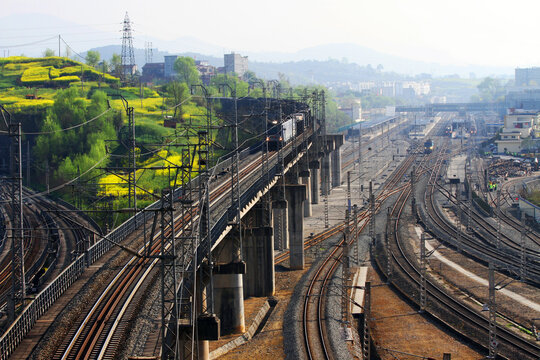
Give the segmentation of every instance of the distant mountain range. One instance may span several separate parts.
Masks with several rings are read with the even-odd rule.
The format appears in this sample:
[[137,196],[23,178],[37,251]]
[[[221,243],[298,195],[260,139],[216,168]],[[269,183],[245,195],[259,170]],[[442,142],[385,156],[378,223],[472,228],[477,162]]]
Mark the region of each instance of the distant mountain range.
[[[260,75],[275,75],[279,72],[288,73],[291,68],[300,68],[291,64],[298,63],[304,65],[308,62],[313,61],[342,65],[343,70],[354,70],[356,66],[364,67],[369,64],[374,68],[381,64],[385,72],[394,72],[406,75],[428,73],[437,76],[452,74],[458,74],[463,77],[468,77],[471,72],[480,77],[492,75],[507,77],[512,76],[514,69],[510,67],[500,67],[473,65],[463,66],[423,62],[383,53],[353,43],[334,43],[306,48],[293,53],[275,52],[261,52],[237,51],[249,57],[250,68]],[[94,27],[72,23],[52,16],[44,16],[40,14],[19,14],[0,18],[0,31],[5,37],[0,40],[0,57],[8,50],[11,55],[23,54],[30,56],[40,56],[46,48],[58,49],[58,40],[54,37],[60,34],[70,47],[83,56],[87,49],[98,50],[104,59],[109,59],[113,52],[120,53],[121,36],[119,32],[121,25],[109,24],[106,31]],[[136,62],[140,68],[145,62],[145,51],[141,48],[143,42],[153,42],[153,62],[163,61],[163,56],[169,54],[189,55],[204,60],[215,66],[223,66],[223,54],[230,52],[222,47],[190,37],[183,37],[173,40],[167,40],[141,35],[134,33]],[[303,82],[313,80],[318,83],[318,77],[313,66],[312,73],[306,72],[299,74],[299,80]],[[116,43],[117,45],[102,46],[105,43]],[[37,42],[39,40],[49,38],[47,41]],[[65,48],[64,44],[60,43],[61,49]],[[317,66],[317,71],[323,70]],[[283,67],[283,63],[289,64]]]

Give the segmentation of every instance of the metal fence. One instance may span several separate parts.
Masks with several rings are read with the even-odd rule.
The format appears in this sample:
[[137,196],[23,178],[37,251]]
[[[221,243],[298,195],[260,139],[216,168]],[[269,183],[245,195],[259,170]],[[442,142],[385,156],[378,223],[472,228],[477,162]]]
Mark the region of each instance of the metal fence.
[[[158,208],[160,200],[158,200],[134,216],[127,220],[117,228],[90,247],[86,253],[81,255],[72,263],[55,279],[35,297],[33,301],[27,306],[0,338],[0,360],[5,360],[10,356],[39,318],[81,275],[86,267],[94,263],[117,243],[121,242],[145,222],[153,216],[152,210]],[[265,185],[261,177],[241,195],[241,203],[245,204],[256,194],[257,189]],[[221,217],[211,230],[213,238],[217,238],[224,229],[227,222],[225,217]],[[220,162],[211,170],[230,167],[230,158]],[[283,156],[285,156],[293,152],[294,147],[290,146]],[[269,168],[272,178],[276,172],[276,166]],[[241,158],[246,158],[249,154],[248,150],[241,152]],[[176,200],[181,192],[179,187],[173,195]],[[197,186],[199,178],[194,178],[191,186]],[[302,140],[298,138],[294,143]]]

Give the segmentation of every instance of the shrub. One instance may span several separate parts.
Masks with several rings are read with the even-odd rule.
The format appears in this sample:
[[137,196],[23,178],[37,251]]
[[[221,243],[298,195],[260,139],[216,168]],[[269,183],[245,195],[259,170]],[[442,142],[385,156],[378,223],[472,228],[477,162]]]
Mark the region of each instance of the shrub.
[[58,78],[60,76],[59,71],[58,69],[51,67],[49,71],[49,76],[51,79]]
[[71,83],[76,82],[80,82],[80,78],[77,76],[65,76],[61,77],[55,78],[51,80],[54,85],[68,85]]
[[20,81],[24,84],[41,84],[49,80],[49,67],[31,67],[24,71],[21,77]]
[[[155,98],[159,97],[159,94],[155,91],[149,88],[144,87],[146,88],[143,88],[143,97],[146,98]],[[130,93],[131,93],[137,96],[140,96],[140,88],[138,87],[124,87],[120,89]]]
[[81,69],[80,66],[68,66],[70,67],[66,67],[59,69],[59,76],[69,75],[73,75],[75,74],[79,75],[81,73]]

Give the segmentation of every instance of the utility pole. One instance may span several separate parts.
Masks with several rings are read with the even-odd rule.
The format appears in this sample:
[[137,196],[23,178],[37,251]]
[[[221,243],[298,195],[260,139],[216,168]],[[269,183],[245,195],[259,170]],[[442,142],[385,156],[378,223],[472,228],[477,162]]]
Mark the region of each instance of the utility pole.
[[[261,80],[258,80],[254,83],[258,83],[261,87],[263,92],[264,101],[265,129],[263,140],[263,144],[261,148],[262,176],[265,180],[265,184],[270,184],[269,164],[268,160],[269,156],[268,141],[267,142],[268,132],[268,113],[269,109],[267,93],[267,88],[265,82]],[[263,206],[267,215],[264,220],[264,226],[271,226],[272,219],[270,206],[271,204],[271,199],[270,192],[267,192],[262,199]]]
[[23,213],[22,190],[22,155],[21,142],[22,134],[21,123],[13,120],[12,115],[0,104],[0,111],[3,117],[4,123],[8,125],[8,132],[11,139],[11,198],[12,216],[11,220],[12,254],[12,293],[8,308],[8,315],[10,322],[16,318],[16,311],[18,306],[24,307],[24,303],[26,296],[25,269],[24,264],[24,244]]
[[421,235],[420,250],[420,273],[421,277],[420,286],[420,313],[424,313],[427,305],[426,282],[426,250],[425,241],[426,241],[424,231]]
[[373,192],[373,188],[372,181],[370,181],[369,186],[370,211],[370,212],[369,235],[371,243],[371,244],[375,244],[375,197]]
[[359,255],[359,235],[360,231],[359,226],[358,211],[358,207],[355,203],[355,205],[353,205],[353,220],[355,232],[354,239],[354,244],[353,248],[354,256],[354,260],[356,265],[359,266],[360,262]]
[[[330,190],[330,170],[325,167],[323,172],[325,178],[323,183],[326,188],[324,190],[324,210],[325,224],[325,228],[329,228],[329,201],[328,197]],[[323,144],[325,156],[328,156],[328,147],[326,135],[325,105],[325,93],[323,89],[320,94],[321,100],[320,99],[321,111],[322,130]]]
[[469,160],[469,168],[468,166],[469,172],[469,176],[467,184],[468,186],[468,202],[467,231],[472,231],[472,205],[473,207],[472,198],[472,174],[470,174],[470,168],[471,170],[470,161],[470,157]]
[[[196,296],[195,292],[196,288],[197,277],[196,265],[192,267],[190,272],[190,265],[192,261],[196,261],[197,247],[197,235],[194,226],[193,215],[197,209],[194,205],[193,190],[191,180],[195,150],[194,148],[192,157],[188,144],[187,148],[183,148],[181,153],[180,178],[182,193],[180,200],[181,212],[181,219],[187,219],[187,223],[183,224],[182,230],[179,235],[179,245],[177,255],[179,258],[178,276],[182,279],[182,285],[178,299],[178,323],[184,323],[187,325],[178,330],[175,323],[171,324],[172,328],[168,329],[176,340],[180,342],[180,346],[174,346],[170,350],[164,340],[162,343],[162,359],[166,356],[166,350],[175,351],[175,357],[178,358],[182,356],[189,358],[194,355],[195,334],[194,330],[195,325],[193,321],[196,308],[193,303]],[[167,281],[173,281],[174,277],[169,273],[162,273]],[[166,328],[169,324],[165,315],[162,319],[162,329]],[[166,269],[174,264],[163,262],[162,265]],[[166,309],[167,302],[164,301],[162,305]],[[161,288],[165,289],[164,284]]]
[[525,244],[526,240],[526,219],[525,214],[523,210],[521,210],[521,220],[520,253],[520,280],[525,283],[526,277],[526,248]]
[[350,301],[349,292],[350,285],[349,282],[350,276],[350,272],[349,265],[350,267],[349,251],[350,229],[350,214],[348,210],[346,210],[345,223],[345,229],[343,241],[342,270],[342,286],[341,307],[342,312],[341,317],[342,322],[345,329],[350,328],[349,309],[348,310]]
[[350,178],[351,173],[349,170],[347,173],[347,209],[350,215],[352,211],[351,196],[351,176]]
[[462,241],[461,236],[462,238],[461,229],[461,219],[462,215],[461,198],[461,192],[459,186],[459,184],[456,184],[456,189],[457,211],[457,219],[456,226],[457,236],[456,243],[457,251],[460,252],[462,251]]
[[501,243],[500,239],[501,227],[501,218],[500,201],[500,197],[501,193],[499,187],[497,190],[497,201],[496,199],[497,205],[497,226],[496,247],[498,250],[500,247],[500,243]]
[[415,175],[416,169],[414,165],[413,168],[410,174],[411,184],[411,211],[414,217],[416,218],[416,182]]
[[[161,207],[161,221],[160,225],[161,229],[161,251],[160,255],[161,261],[161,291],[162,305],[161,309],[162,321],[161,335],[162,341],[162,354],[166,357],[172,354],[176,356],[180,353],[179,347],[181,346],[177,325],[180,320],[180,304],[177,291],[178,279],[177,275],[183,275],[182,268],[178,269],[177,262],[177,252],[176,245],[173,201],[174,203],[174,192],[171,188],[162,190]],[[152,250],[150,245],[148,251]]]
[[371,308],[371,285],[369,280],[365,284],[364,307],[363,331],[362,348],[363,360],[370,360],[370,338],[369,323]]
[[497,330],[496,307],[495,289],[494,272],[494,266],[490,261],[489,266],[489,273],[488,277],[489,285],[488,293],[489,327],[489,345],[488,343],[489,351],[488,359],[496,359],[497,355],[497,348],[498,344],[496,330]]
[[359,172],[358,170],[359,185],[358,183],[359,189],[359,198],[362,199],[362,170],[363,172],[362,165],[362,124],[360,121],[359,126],[359,135],[358,144],[359,142],[358,156]]
[[[203,91],[206,102],[206,129],[198,132],[199,178],[199,204],[200,209],[199,214],[200,218],[199,227],[199,243],[205,242],[207,244],[206,253],[208,264],[202,268],[205,272],[202,278],[207,278],[209,283],[209,290],[206,294],[206,299],[202,300],[203,305],[201,311],[202,315],[209,315],[214,313],[213,308],[213,264],[212,255],[210,217],[209,174],[211,154],[211,110],[210,95],[207,89],[202,85],[193,85],[192,88],[196,86],[200,87]],[[234,251],[237,251],[236,247],[238,243],[236,242]],[[205,300],[208,307],[204,306]],[[238,215],[238,221],[240,220]]]
[[128,144],[127,148],[128,152],[128,160],[129,164],[127,168],[128,172],[127,181],[128,179],[128,206],[135,216],[135,225],[137,228],[137,200],[136,169],[137,171],[136,162],[136,141],[135,130],[134,109],[123,96],[120,95],[128,120]]
[[240,190],[239,187],[239,152],[238,129],[238,110],[236,88],[236,84],[234,90],[229,84],[221,84],[222,87],[226,87],[230,90],[234,103],[234,122],[233,139],[235,150],[234,148],[233,160],[231,163],[231,206],[232,212],[229,216],[229,221],[231,221],[239,234],[234,237],[233,252],[232,256],[233,262],[238,263],[242,262],[242,240],[241,217]]
[[391,209],[389,206],[387,209],[387,223],[385,235],[385,242],[387,261],[386,267],[387,283],[389,284],[391,283],[392,273],[392,255],[390,245],[390,236],[393,236],[392,222],[391,213]]

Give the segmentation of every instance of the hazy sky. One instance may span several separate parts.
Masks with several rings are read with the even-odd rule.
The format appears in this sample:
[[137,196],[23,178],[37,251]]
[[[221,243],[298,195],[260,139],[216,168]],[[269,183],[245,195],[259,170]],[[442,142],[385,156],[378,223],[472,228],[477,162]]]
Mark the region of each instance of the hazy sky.
[[[221,46],[227,51],[278,51],[291,52],[315,45],[346,42],[356,43],[379,51],[414,59],[451,64],[481,64],[501,66],[523,66],[540,65],[540,0],[455,0],[451,1],[429,0],[233,0],[168,1],[154,0],[149,1],[97,0],[88,1],[72,0],[2,0],[2,16],[29,11],[53,15],[76,23],[90,25],[110,31],[120,30],[120,24],[126,10],[134,23],[138,39],[148,36],[171,40],[179,37],[190,36]],[[0,44],[2,39],[2,24],[0,24]],[[77,29],[61,29],[73,32]],[[35,29],[39,33],[46,29]]]

